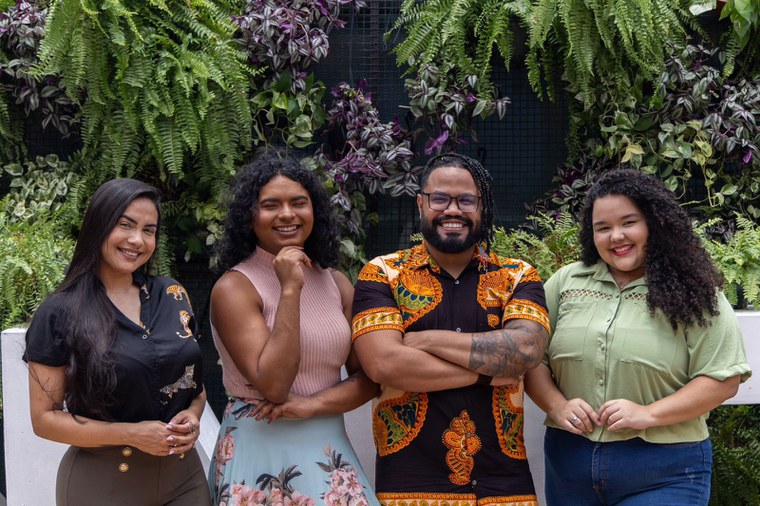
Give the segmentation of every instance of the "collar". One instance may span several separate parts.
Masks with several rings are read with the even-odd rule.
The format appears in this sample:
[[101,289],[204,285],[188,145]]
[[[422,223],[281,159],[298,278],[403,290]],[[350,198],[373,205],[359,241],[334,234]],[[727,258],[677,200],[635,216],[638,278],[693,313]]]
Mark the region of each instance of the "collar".
[[[580,268],[572,274],[572,277],[591,276],[594,280],[611,283],[617,286],[617,285],[606,263],[601,258],[597,262],[589,266],[585,266],[582,262]],[[626,285],[625,289],[631,288],[637,286],[646,285],[645,277],[641,277]]]
[[[408,260],[408,267],[413,270],[416,270],[423,267],[430,267],[430,269],[438,273],[440,272],[440,267],[432,256],[431,256],[424,243],[421,243],[410,248],[410,256]],[[482,242],[477,244],[469,263],[468,267],[476,261],[482,269],[491,261],[491,257],[485,253],[485,243]]]
[[139,287],[140,287],[140,291],[141,301],[148,300],[150,299],[150,289],[148,285],[149,277],[146,273],[141,270],[137,270],[132,273],[133,283]]

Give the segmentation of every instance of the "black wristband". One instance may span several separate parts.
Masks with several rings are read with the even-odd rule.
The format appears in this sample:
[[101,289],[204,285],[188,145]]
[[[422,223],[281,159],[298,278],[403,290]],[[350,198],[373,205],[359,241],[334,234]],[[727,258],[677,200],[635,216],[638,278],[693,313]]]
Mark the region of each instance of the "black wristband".
[[490,385],[493,378],[494,377],[483,374],[479,374],[477,379],[475,383],[473,384],[480,385]]

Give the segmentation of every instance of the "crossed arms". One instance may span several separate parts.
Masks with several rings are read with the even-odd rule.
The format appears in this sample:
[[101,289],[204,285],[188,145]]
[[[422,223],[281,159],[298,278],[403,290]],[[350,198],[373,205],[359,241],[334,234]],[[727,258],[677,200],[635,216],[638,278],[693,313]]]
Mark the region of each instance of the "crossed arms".
[[387,329],[371,331],[356,338],[354,345],[366,373],[375,382],[405,391],[424,392],[463,387],[474,384],[480,374],[494,377],[493,385],[515,384],[529,370],[536,366],[543,356],[548,342],[548,334],[544,327],[534,321],[525,319],[509,319],[501,329],[478,333],[463,333],[445,330],[430,330],[404,333]]

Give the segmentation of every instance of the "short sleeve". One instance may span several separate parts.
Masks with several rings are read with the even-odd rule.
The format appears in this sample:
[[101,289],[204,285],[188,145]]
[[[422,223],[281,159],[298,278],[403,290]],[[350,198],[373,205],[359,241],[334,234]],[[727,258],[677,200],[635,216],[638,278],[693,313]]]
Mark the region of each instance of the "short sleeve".
[[526,319],[534,321],[538,323],[548,331],[550,330],[549,319],[546,307],[546,303],[544,289],[539,275],[533,267],[527,264],[523,263],[523,268],[519,275],[512,296],[507,302],[503,310],[502,323],[506,322],[513,319]]
[[[544,290],[548,317],[550,323],[549,340],[550,344],[557,323],[561,290],[565,280],[564,274],[569,268],[569,266],[565,266],[551,275],[544,285]],[[547,349],[542,361],[545,365],[549,366],[550,362],[549,355],[549,348],[547,345]]]
[[67,365],[69,361],[69,350],[66,343],[65,330],[65,306],[61,295],[57,294],[49,297],[43,302],[35,313],[26,334],[26,349],[22,357],[25,362],[33,362],[53,367],[58,367]]
[[382,268],[382,261],[377,258],[364,266],[358,277],[355,289],[352,310],[352,340],[366,333],[376,330],[389,329],[404,332],[402,316],[391,290],[389,279]]
[[563,281],[561,278],[563,277],[563,271],[561,270],[554,273],[546,282],[544,286],[545,297],[547,310],[552,330],[556,324],[559,307],[560,292]]
[[718,315],[709,319],[710,325],[706,327],[694,325],[686,330],[687,342],[690,354],[689,371],[689,377],[693,378],[702,375],[721,381],[737,375],[741,375],[741,382],[745,381],[752,375],[745,352],[743,338],[739,324],[733,309],[722,292],[718,296]]

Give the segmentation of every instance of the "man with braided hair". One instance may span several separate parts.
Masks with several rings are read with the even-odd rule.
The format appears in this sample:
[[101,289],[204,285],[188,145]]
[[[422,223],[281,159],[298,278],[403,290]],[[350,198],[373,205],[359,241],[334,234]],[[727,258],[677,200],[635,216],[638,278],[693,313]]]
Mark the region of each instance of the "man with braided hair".
[[548,337],[548,322],[542,283],[535,270],[525,262],[491,254],[494,208],[491,177],[479,162],[466,156],[449,154],[432,157],[422,173],[417,201],[424,244],[373,259],[362,269],[356,286],[352,320],[354,345],[366,373],[383,388],[373,412],[373,431],[377,451],[376,488],[378,498],[383,505],[537,505],[522,435],[523,415],[523,375],[542,360]]

